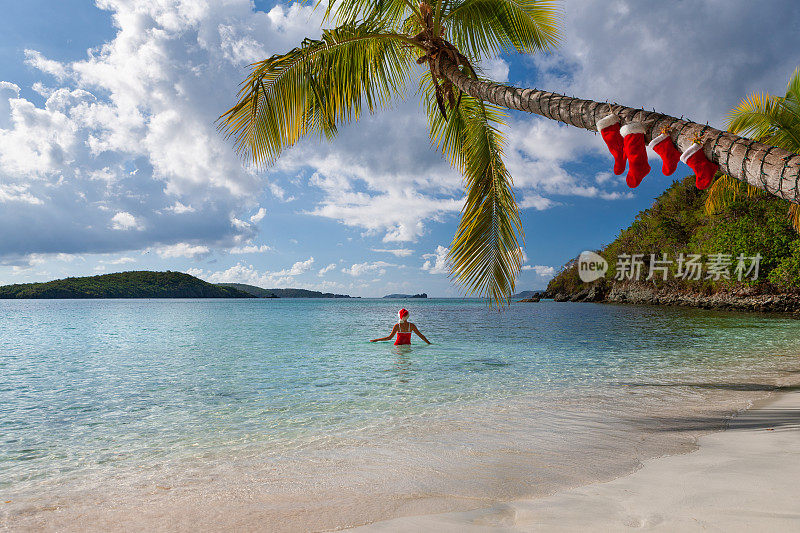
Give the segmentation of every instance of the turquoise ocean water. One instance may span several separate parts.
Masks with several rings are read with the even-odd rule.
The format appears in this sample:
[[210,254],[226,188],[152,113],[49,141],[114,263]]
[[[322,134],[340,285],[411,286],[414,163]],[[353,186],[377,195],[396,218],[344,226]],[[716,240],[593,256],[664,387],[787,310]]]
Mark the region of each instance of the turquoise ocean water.
[[[102,507],[119,488],[117,503],[139,490],[146,496],[160,483],[184,494],[232,494],[246,486],[277,509],[289,502],[301,502],[292,511],[297,528],[336,527],[408,512],[464,508],[495,500],[533,494],[608,476],[647,457],[686,445],[674,435],[716,427],[715,418],[745,406],[779,376],[798,370],[800,322],[787,317],[666,308],[544,302],[514,305],[501,313],[473,300],[362,300],[275,299],[269,300],[76,300],[0,301],[0,488],[7,518],[38,516],[52,508],[92,501]],[[366,341],[388,333],[400,305],[411,309],[411,319],[434,344],[426,347],[416,336],[410,348]],[[410,501],[415,496],[423,505],[361,506],[363,501]],[[317,521],[302,521],[312,509]]]

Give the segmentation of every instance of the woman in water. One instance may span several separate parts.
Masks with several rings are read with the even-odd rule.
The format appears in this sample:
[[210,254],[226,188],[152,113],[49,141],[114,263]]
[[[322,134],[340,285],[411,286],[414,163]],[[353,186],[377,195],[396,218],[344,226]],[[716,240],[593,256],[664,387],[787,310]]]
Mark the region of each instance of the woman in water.
[[417,328],[414,323],[408,323],[409,311],[404,308],[398,312],[399,322],[395,324],[390,334],[386,337],[369,340],[371,342],[386,341],[392,339],[397,333],[397,338],[394,344],[397,345],[406,345],[411,344],[411,337],[412,333],[416,333],[420,338],[428,344],[432,344],[428,340]]

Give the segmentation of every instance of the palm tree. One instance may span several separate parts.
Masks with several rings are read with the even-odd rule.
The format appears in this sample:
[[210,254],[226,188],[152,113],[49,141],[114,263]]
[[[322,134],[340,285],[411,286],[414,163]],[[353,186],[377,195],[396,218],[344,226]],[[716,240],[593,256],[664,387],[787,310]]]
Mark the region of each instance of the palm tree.
[[[481,58],[504,52],[532,53],[551,49],[558,41],[557,1],[545,0],[423,0],[418,4],[411,0],[331,0],[324,19],[336,21],[337,28],[323,31],[321,40],[306,39],[297,49],[253,64],[251,72],[242,84],[238,103],[221,116],[220,128],[234,139],[238,153],[257,164],[271,164],[283,150],[310,133],[332,138],[338,126],[358,119],[365,104],[371,113],[403,93],[410,80],[417,79],[425,99],[432,141],[465,177],[467,200],[450,250],[451,274],[468,289],[495,302],[507,302],[520,268],[522,230],[511,178],[502,161],[503,140],[498,128],[503,119],[503,107],[537,114],[595,132],[597,120],[612,111],[624,122],[642,122],[646,127],[646,141],[666,130],[681,151],[687,149],[695,139],[702,141],[706,155],[719,163],[723,172],[795,202],[799,201],[800,155],[685,120],[619,105],[573,98],[550,92],[506,86],[480,77],[475,67]],[[416,64],[428,67],[421,76]]]
[[329,3],[324,20],[335,20],[338,27],[324,31],[320,40],[305,39],[298,48],[253,64],[251,73],[243,83],[238,103],[221,116],[221,129],[234,138],[239,153],[256,164],[272,164],[281,152],[309,133],[332,138],[338,126],[358,119],[364,106],[372,113],[402,96],[412,81],[423,95],[432,143],[464,174],[468,197],[450,251],[451,273],[468,288],[498,304],[514,291],[516,274],[520,271],[522,229],[510,175],[502,160],[504,140],[499,130],[505,116],[500,108],[455,90],[439,69],[445,57],[475,80],[478,59],[512,49],[526,54],[550,49],[559,39],[555,1],[514,0],[439,0],[436,4],[409,0],[343,0]]
[[[800,66],[791,75],[784,97],[779,97],[764,93],[754,93],[740,101],[739,105],[730,112],[727,122],[729,131],[749,136],[758,140],[800,154]],[[709,215],[719,212],[734,201],[740,196],[753,197],[764,196],[763,191],[749,184],[740,182],[727,175],[721,175],[708,190],[705,209]],[[796,231],[800,232],[800,205],[791,202],[788,211],[788,217]]]

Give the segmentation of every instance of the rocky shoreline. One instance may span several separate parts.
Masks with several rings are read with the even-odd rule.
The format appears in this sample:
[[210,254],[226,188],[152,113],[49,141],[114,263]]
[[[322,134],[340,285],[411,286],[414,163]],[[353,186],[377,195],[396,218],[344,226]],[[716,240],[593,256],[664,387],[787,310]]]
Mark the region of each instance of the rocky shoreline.
[[[722,291],[711,294],[705,294],[677,291],[673,289],[659,289],[651,285],[639,283],[605,285],[594,284],[576,293],[544,293],[542,297],[551,298],[555,301],[619,303],[653,305],[664,305],[693,307],[707,309],[734,310],[760,312],[781,312],[800,313],[800,294],[785,293],[777,294],[766,294],[743,291],[735,292]],[[539,301],[539,298],[524,299],[520,302]]]

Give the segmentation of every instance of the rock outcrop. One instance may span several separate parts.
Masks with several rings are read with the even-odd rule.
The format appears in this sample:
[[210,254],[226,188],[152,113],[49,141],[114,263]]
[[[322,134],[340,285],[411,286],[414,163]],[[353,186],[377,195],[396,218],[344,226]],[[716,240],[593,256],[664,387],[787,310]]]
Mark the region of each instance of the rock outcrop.
[[572,294],[560,293],[551,295],[554,301],[623,303],[632,304],[685,306],[709,309],[734,310],[764,312],[783,312],[800,313],[800,294],[789,293],[777,294],[766,294],[743,290],[735,292],[718,291],[712,294],[701,294],[669,289],[658,289],[645,283],[627,283],[601,284],[597,283]]

